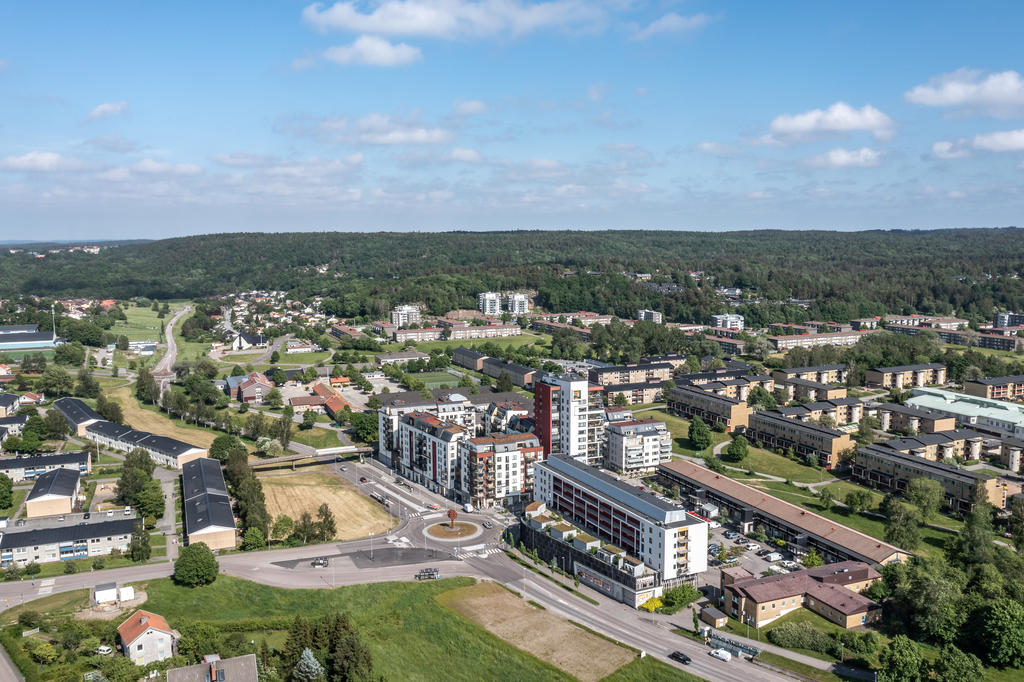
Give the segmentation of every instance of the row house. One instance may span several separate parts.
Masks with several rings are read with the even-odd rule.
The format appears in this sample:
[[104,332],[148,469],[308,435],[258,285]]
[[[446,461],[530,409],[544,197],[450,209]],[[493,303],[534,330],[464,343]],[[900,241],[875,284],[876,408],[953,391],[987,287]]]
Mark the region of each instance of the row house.
[[983,443],[983,436],[977,432],[966,429],[955,429],[951,430],[922,434],[886,441],[883,445],[902,452],[933,461],[956,458],[960,459],[979,460],[981,456]]
[[700,385],[703,390],[722,395],[742,401],[746,401],[753,390],[759,387],[771,393],[775,390],[775,381],[769,375],[746,375],[735,378],[717,380]]
[[850,435],[838,430],[789,418],[775,410],[757,411],[750,416],[744,435],[752,442],[762,444],[768,448],[792,449],[800,455],[808,454],[816,456],[822,468],[831,469],[838,463],[840,454],[855,447]]
[[776,350],[783,351],[795,348],[810,348],[829,345],[838,346],[849,346],[856,345],[865,335],[872,332],[868,330],[851,331],[824,333],[814,333],[798,335],[776,336],[769,336],[768,340]]
[[728,432],[744,428],[753,412],[746,402],[709,392],[693,386],[678,386],[668,390],[666,398],[669,411],[673,414],[691,419],[698,416],[710,425],[718,423],[723,424]]
[[535,464],[544,459],[544,452],[536,435],[527,433],[512,433],[462,439],[459,443],[459,469],[461,476],[460,486],[462,499],[480,509],[532,500],[533,495],[534,473]]

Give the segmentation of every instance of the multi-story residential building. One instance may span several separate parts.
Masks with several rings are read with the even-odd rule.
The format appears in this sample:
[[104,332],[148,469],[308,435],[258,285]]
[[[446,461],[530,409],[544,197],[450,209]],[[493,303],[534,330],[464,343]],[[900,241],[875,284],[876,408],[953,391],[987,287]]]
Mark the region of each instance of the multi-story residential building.
[[812,401],[833,400],[847,397],[847,390],[844,386],[840,386],[820,383],[814,381],[796,378],[776,381],[775,386],[776,397],[782,402],[788,402],[792,400],[806,399]]
[[512,315],[526,315],[529,311],[529,296],[524,293],[513,292],[505,296],[505,310]]
[[869,412],[874,412],[878,419],[882,430],[886,431],[913,434],[953,430],[957,426],[955,417],[942,413],[910,405],[903,405],[892,403],[883,403],[866,406]]
[[600,385],[590,384],[586,378],[573,374],[553,375],[549,374],[534,382],[534,405],[536,433],[546,454],[559,454],[577,459],[591,465],[600,465],[602,458],[602,448],[605,440],[602,389]]
[[528,388],[533,386],[536,371],[534,368],[522,365],[509,361],[496,358],[486,357],[482,363],[482,372],[487,375],[495,378],[499,378],[504,374],[508,376],[513,385]]
[[444,421],[433,415],[425,412],[412,412],[401,417],[398,426],[398,456],[397,467],[402,475],[426,487],[432,491],[453,499],[460,490],[461,482],[458,475],[459,443],[470,435],[466,428],[452,422]]
[[863,414],[864,404],[857,398],[845,397],[796,405],[791,407],[780,407],[776,411],[784,416],[797,419],[803,422],[820,422],[822,418],[827,417],[836,426],[843,426],[859,422]]
[[104,419],[100,415],[78,398],[65,397],[54,401],[52,406],[60,412],[64,417],[72,434],[84,438],[88,426]]
[[722,423],[729,432],[746,427],[752,411],[746,402],[709,392],[693,386],[677,386],[668,390],[666,397],[668,409],[671,413],[691,419],[698,416],[704,421],[710,424]]
[[66,517],[65,521],[59,522],[52,519],[28,520],[25,528],[5,529],[0,536],[0,566],[7,568],[13,564],[23,567],[29,563],[47,563],[107,555],[114,549],[124,552],[128,550],[131,536],[138,519],[134,517],[124,517],[119,514],[118,518],[110,519],[104,518],[87,520],[83,517]]
[[532,499],[535,463],[544,459],[544,453],[537,436],[527,433],[497,433],[486,437],[466,438],[459,442],[459,464],[461,499],[480,509],[505,504],[514,504]]
[[390,313],[390,323],[398,327],[404,327],[413,324],[419,324],[421,321],[421,314],[419,306],[413,305],[400,305],[394,307]]
[[746,345],[745,341],[728,337],[723,335],[713,335],[709,334],[705,337],[711,341],[716,342],[725,354],[734,355],[739,355],[743,353]]
[[993,326],[997,328],[1012,327],[1024,325],[1024,313],[1004,312],[998,312],[994,315]]
[[686,460],[673,460],[660,465],[658,475],[661,483],[668,487],[678,485],[685,500],[696,507],[709,502],[719,508],[720,514],[738,525],[742,533],[750,533],[760,524],[769,537],[785,540],[790,550],[800,555],[814,548],[827,563],[851,560],[866,562],[873,566],[908,560],[910,554],[906,551],[778,498],[761,489],[752,487]]
[[420,342],[440,340],[443,336],[443,330],[439,327],[421,327],[423,328],[401,329],[395,329],[390,332],[390,339],[394,342],[402,343],[409,342]]
[[706,391],[736,399],[745,402],[754,388],[760,387],[770,393],[774,391],[775,383],[769,375],[745,375],[735,378],[725,378],[700,384],[700,388]]
[[881,444],[896,450],[933,461],[954,458],[980,460],[983,442],[983,435],[967,429],[952,430],[908,436],[887,441]]
[[613,403],[621,394],[626,404],[633,405],[647,404],[663,400],[664,382],[656,381],[630,384],[617,384],[604,386],[603,391],[605,398],[609,404]]
[[329,332],[331,336],[340,340],[349,339],[357,339],[364,338],[365,334],[361,330],[339,323],[331,325]]
[[841,453],[854,448],[854,443],[850,435],[838,430],[789,418],[775,410],[756,411],[750,415],[744,434],[751,442],[759,442],[770,448],[792,448],[799,455],[812,454],[818,458],[820,466],[830,470],[837,464]]
[[622,384],[631,384],[655,381],[663,382],[672,379],[673,367],[670,363],[631,363],[620,366],[608,366],[591,368],[588,373],[588,379],[593,383],[608,386]]
[[186,462],[208,456],[208,449],[190,444],[171,438],[150,433],[107,421],[100,421],[86,427],[86,437],[107,448],[129,452],[135,449],[141,449],[147,452],[157,465],[180,469]]
[[590,329],[588,328],[560,322],[540,319],[536,319],[531,322],[531,328],[535,330],[547,333],[553,333],[560,330],[566,330],[571,332],[584,341],[589,342],[592,336]]
[[489,356],[474,350],[463,347],[457,347],[452,354],[452,363],[458,366],[473,370],[479,372],[483,372],[483,363]]
[[872,330],[861,330],[859,331],[850,331],[773,336],[769,336],[768,340],[776,350],[781,351],[797,348],[810,348],[827,345],[842,346],[850,346],[855,345],[862,339],[865,334],[872,333]]
[[868,386],[874,386],[901,389],[909,387],[920,387],[933,384],[943,384],[946,380],[946,366],[940,363],[923,364],[877,368],[866,370],[865,381]]
[[607,423],[607,442],[605,454],[605,464],[609,469],[632,476],[653,473],[662,462],[670,460],[672,437],[664,422],[654,419],[634,419]]
[[478,310],[486,316],[500,316],[502,309],[502,305],[501,294],[496,292],[483,292],[478,295]]
[[402,418],[409,414],[425,413],[433,415],[442,422],[455,424],[465,428],[475,434],[477,421],[474,406],[465,396],[456,393],[441,399],[419,399],[412,402],[397,402],[385,404],[378,411],[378,457],[388,465],[397,468],[400,452],[400,431],[399,426]]
[[1024,346],[1024,340],[1015,335],[1011,336],[996,332],[977,332],[973,330],[964,328],[957,328],[949,329],[941,327],[935,328],[923,325],[911,326],[905,325],[888,324],[884,327],[888,331],[912,336],[925,331],[932,331],[945,343],[956,345],[971,346],[993,350],[1008,351],[1014,351]]
[[729,314],[717,314],[711,316],[711,326],[714,328],[720,328],[742,330],[744,329],[744,316],[737,314],[727,313]]
[[1024,404],[994,400],[931,388],[913,388],[911,397],[905,404],[930,410],[954,417],[958,424],[977,430],[1002,437],[1006,436],[1024,440]]
[[204,543],[212,550],[235,549],[236,527],[220,463],[213,458],[199,458],[186,463],[182,468],[182,511],[186,544]]
[[772,376],[776,381],[785,382],[794,379],[799,379],[824,384],[844,384],[848,376],[848,368],[846,364],[832,364],[815,366],[779,369],[772,370]]
[[14,484],[34,480],[40,475],[58,468],[64,468],[69,469],[81,475],[86,475],[92,471],[90,454],[86,452],[62,452],[54,454],[0,458],[0,471],[8,476]]
[[644,321],[650,321],[659,324],[663,323],[663,315],[661,312],[648,309],[638,309],[636,314],[637,320]]
[[[517,324],[500,324],[472,325],[462,321],[447,325],[447,337],[442,327],[439,338],[446,338],[450,340],[462,340],[504,338],[522,335],[522,328]],[[401,332],[418,330],[400,330]],[[396,334],[396,338],[402,334]]]
[[1007,376],[963,381],[964,392],[971,395],[989,399],[1017,401],[1024,400],[1024,375]]
[[880,322],[880,318],[874,317],[867,318],[862,318],[851,320],[851,325],[854,330],[873,330],[878,328]]
[[797,571],[791,573],[757,578],[741,567],[722,570],[722,588],[726,613],[741,622],[759,628],[799,608],[807,608],[836,624],[847,629],[878,622],[882,619],[882,606],[860,593],[882,578],[871,565],[857,561],[846,561]]
[[707,524],[678,505],[665,501],[651,493],[643,492],[572,458],[555,456],[535,465],[535,483],[534,498],[596,538],[623,550],[659,573],[665,588],[692,581],[707,568]]
[[971,511],[973,490],[979,484],[984,487],[989,501],[998,509],[1004,509],[1006,505],[1006,490],[1001,480],[946,464],[903,452],[883,444],[866,446],[857,450],[852,467],[853,478],[869,483],[882,489],[903,492],[914,478],[926,478],[937,481],[943,486],[946,496],[946,502],[950,509],[957,513]]

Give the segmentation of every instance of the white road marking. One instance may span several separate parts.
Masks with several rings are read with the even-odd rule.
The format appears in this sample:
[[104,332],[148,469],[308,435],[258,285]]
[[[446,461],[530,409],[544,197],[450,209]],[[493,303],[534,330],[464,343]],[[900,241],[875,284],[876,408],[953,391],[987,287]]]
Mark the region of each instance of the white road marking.
[[38,592],[39,595],[51,594],[53,590],[53,586],[49,586],[45,587],[40,587],[39,591]]
[[51,579],[47,579],[40,581],[40,586],[53,586],[55,583],[55,578],[49,578]]
[[408,508],[418,512],[423,512],[427,509],[421,506],[420,506],[396,493],[391,489],[379,483],[375,483],[374,485],[384,491],[388,495],[399,500]]
[[466,546],[461,549],[467,552],[471,552],[484,549],[486,545],[484,544],[480,544],[478,545]]
[[442,513],[433,513],[435,514],[430,514],[424,515],[420,517],[424,520],[428,520],[442,517],[445,515]]

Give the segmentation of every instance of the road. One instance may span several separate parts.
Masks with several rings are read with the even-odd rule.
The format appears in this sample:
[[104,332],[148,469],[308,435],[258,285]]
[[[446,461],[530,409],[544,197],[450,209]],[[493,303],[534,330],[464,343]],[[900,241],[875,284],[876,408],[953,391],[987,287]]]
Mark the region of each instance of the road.
[[[218,558],[222,573],[281,588],[321,588],[393,580],[412,580],[416,570],[423,566],[438,567],[444,576],[466,576],[493,580],[523,593],[549,610],[672,664],[667,655],[677,650],[687,653],[694,661],[684,669],[709,681],[746,682],[753,679],[785,681],[791,679],[743,660],[723,662],[708,656],[708,647],[670,632],[676,626],[690,627],[688,611],[674,619],[637,611],[584,587],[587,595],[598,602],[596,606],[560,589],[557,585],[509,560],[500,550],[499,533],[511,519],[496,512],[459,514],[474,521],[490,520],[496,526],[458,544],[429,539],[424,530],[443,518],[444,510],[453,507],[452,503],[419,487],[396,484],[392,473],[377,461],[369,460],[365,463],[350,462],[338,467],[338,473],[369,492],[385,495],[400,523],[390,532],[364,539],[311,546],[222,555]],[[99,581],[125,583],[167,577],[172,573],[172,563],[165,561],[135,567],[106,570],[97,575],[81,574],[57,577],[44,586],[26,582],[0,583],[0,610],[52,593],[92,587]],[[309,560],[321,556],[329,557],[329,568],[313,568]],[[1,679],[20,679],[9,671],[0,671]]]
[[167,349],[164,355],[154,368],[152,372],[160,383],[160,391],[161,395],[165,391],[173,376],[173,368],[176,362],[177,354],[177,347],[174,335],[174,326],[179,319],[191,312],[191,306],[187,306],[177,313],[170,319],[165,327],[165,336]]

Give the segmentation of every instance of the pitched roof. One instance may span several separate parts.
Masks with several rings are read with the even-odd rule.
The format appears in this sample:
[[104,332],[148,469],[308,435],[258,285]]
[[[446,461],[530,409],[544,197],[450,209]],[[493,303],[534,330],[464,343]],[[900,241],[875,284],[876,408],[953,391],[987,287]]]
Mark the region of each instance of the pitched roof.
[[235,523],[221,466],[216,460],[203,457],[188,462],[182,467],[183,511],[186,532],[192,534],[212,526],[231,528],[235,528]]
[[92,421],[98,421],[103,420],[102,416],[97,413],[81,400],[77,398],[65,397],[54,401],[53,405],[65,418],[68,423],[74,427]]
[[[255,654],[247,654],[236,657],[213,661],[208,660],[192,665],[167,670],[167,682],[208,682],[212,679],[221,680],[227,682],[245,682],[257,679],[258,672]],[[210,671],[216,671],[217,677],[213,677]]]
[[845,561],[802,570],[787,574],[781,574],[735,582],[730,587],[758,603],[762,603],[793,596],[807,594],[845,615],[863,612],[880,606],[875,602],[845,586],[852,583],[878,579],[881,575],[866,563],[855,561]]
[[59,468],[44,473],[37,477],[32,489],[27,496],[27,501],[50,495],[69,497],[74,495],[79,482],[79,473],[70,469]]
[[53,527],[20,531],[14,530],[0,534],[0,549],[4,549],[69,542],[81,541],[93,538],[121,535],[130,535],[134,530],[135,525],[140,520],[136,518],[119,518],[111,520],[104,520],[99,522],[74,525],[61,525]]
[[66,464],[76,463],[80,465],[88,462],[89,455],[85,452],[63,452],[54,454],[16,457],[0,457],[0,471],[25,468],[31,468],[43,466],[58,466]]
[[129,645],[150,628],[156,629],[169,634],[174,634],[166,620],[160,615],[139,609],[119,625],[117,629],[123,643]]

